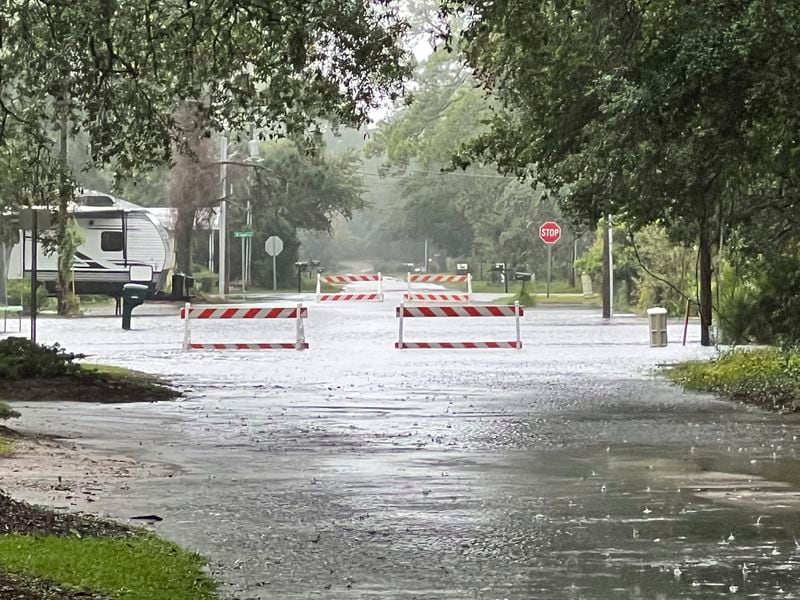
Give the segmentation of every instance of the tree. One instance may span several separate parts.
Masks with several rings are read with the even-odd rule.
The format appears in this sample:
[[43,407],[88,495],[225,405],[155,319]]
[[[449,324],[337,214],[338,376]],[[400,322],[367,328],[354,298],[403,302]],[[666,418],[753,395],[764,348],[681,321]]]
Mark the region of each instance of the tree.
[[[58,200],[57,243],[65,242],[67,209],[75,185],[66,168],[66,141],[81,133],[87,138],[92,165],[113,164],[116,179],[133,178],[150,167],[171,161],[173,147],[189,151],[175,110],[184,102],[191,102],[206,135],[223,129],[244,130],[254,125],[273,137],[313,127],[320,115],[343,123],[361,124],[381,98],[397,98],[408,67],[398,41],[407,28],[392,0],[365,2],[333,1],[313,5],[282,0],[265,4],[257,0],[188,0],[184,2],[142,2],[131,0],[78,0],[71,2],[9,2],[0,6],[0,146],[11,171],[0,174],[8,182],[0,188],[8,190],[14,177],[26,180],[16,193],[3,196],[2,206],[36,203],[51,206]],[[57,125],[62,153],[56,156],[55,126]]]
[[[477,134],[486,131],[485,121],[491,117],[495,100],[479,88],[471,72],[456,55],[442,50],[432,54],[421,66],[415,80],[415,92],[410,104],[389,117],[379,129],[370,145],[370,153],[383,155],[385,173],[399,178],[401,200],[388,218],[393,235],[418,239],[429,239],[451,256],[489,258],[523,269],[546,270],[546,250],[536,237],[536,230],[541,221],[562,216],[552,198],[543,188],[534,190],[519,183],[515,177],[499,175],[495,164],[470,164],[463,170],[453,170],[451,163],[452,157]],[[562,251],[566,243],[556,247],[556,258],[568,266],[571,253]]]
[[[451,0],[444,2],[444,14],[469,13],[462,49],[477,78],[499,98],[501,105],[491,120],[491,127],[460,156],[460,161],[495,160],[503,171],[531,177],[552,189],[564,190],[564,208],[590,222],[604,212],[618,214],[634,227],[661,222],[676,241],[697,243],[702,344],[711,344],[712,298],[712,256],[720,238],[736,225],[744,189],[781,175],[779,167],[786,159],[791,136],[797,132],[798,109],[780,97],[777,108],[766,106],[772,82],[783,93],[797,92],[798,74],[786,72],[797,51],[800,11],[793,1],[720,2],[610,2],[603,0],[534,4],[521,0]],[[785,43],[776,59],[773,48]],[[782,148],[783,157],[768,149]]]
[[[248,202],[252,211],[255,235],[253,247],[262,248],[267,237],[278,234],[283,240],[286,248],[278,258],[279,279],[285,284],[291,280],[300,245],[299,234],[301,230],[329,236],[336,218],[348,219],[366,206],[363,196],[364,189],[360,162],[352,151],[334,156],[326,153],[324,144],[318,141],[309,147],[301,138],[265,141],[260,144],[260,159],[256,167],[230,166],[229,177],[234,183],[229,215],[232,220],[244,226]],[[257,253],[254,262],[254,282],[266,286],[272,283],[272,260],[263,253]],[[232,264],[237,264],[239,248],[232,247]]]

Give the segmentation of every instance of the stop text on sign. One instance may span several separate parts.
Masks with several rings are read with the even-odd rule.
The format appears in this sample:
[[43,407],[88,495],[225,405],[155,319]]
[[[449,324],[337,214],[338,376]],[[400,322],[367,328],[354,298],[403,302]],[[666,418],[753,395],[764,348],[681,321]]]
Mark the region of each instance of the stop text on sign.
[[557,243],[561,237],[561,228],[555,221],[549,221],[542,224],[539,228],[539,238],[546,244],[551,245]]

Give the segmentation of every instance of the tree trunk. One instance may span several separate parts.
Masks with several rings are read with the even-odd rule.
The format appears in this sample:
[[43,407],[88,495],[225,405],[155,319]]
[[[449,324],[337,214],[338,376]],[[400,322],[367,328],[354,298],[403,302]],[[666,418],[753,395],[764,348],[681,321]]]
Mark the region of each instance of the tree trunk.
[[699,244],[699,308],[701,324],[701,345],[706,346],[712,346],[711,332],[712,318],[712,247],[711,238],[704,222],[701,226]]
[[605,319],[611,319],[611,282],[610,263],[609,228],[610,223],[608,216],[604,217],[603,240],[602,280],[602,317]]
[[175,240],[176,266],[177,272],[191,275],[192,271],[192,236],[194,227],[195,215],[195,209],[190,207],[182,206],[177,208],[177,213],[175,227]]
[[61,170],[58,203],[56,234],[59,254],[57,264],[57,285],[58,315],[66,315],[69,310],[68,298],[71,275],[69,267],[72,262],[71,257],[63,256],[68,224],[68,208],[72,193],[71,188],[67,181],[68,173],[67,151],[68,133],[68,121],[65,117],[61,119],[59,132],[60,144],[60,153],[59,160]]
[[576,237],[573,241],[571,251],[571,255],[568,273],[569,285],[572,289],[576,288],[576,270],[575,265],[577,258],[577,248],[578,238]]
[[8,304],[7,297],[7,288],[6,279],[7,271],[6,248],[6,244],[4,241],[0,241],[0,304],[6,305]]

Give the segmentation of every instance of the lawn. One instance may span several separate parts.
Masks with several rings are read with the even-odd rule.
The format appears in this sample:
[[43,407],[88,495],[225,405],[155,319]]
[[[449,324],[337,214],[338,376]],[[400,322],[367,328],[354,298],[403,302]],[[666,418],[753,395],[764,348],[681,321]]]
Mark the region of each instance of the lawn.
[[216,585],[203,571],[205,562],[203,558],[149,534],[138,534],[132,537],[100,538],[67,537],[48,535],[7,534],[0,537],[0,568],[7,571],[72,587],[106,594],[116,600],[212,600],[217,598]]

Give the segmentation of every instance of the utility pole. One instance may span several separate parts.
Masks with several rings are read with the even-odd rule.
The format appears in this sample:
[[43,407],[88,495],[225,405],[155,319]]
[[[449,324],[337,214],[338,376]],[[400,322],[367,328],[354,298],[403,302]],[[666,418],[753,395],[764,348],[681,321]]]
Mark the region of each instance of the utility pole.
[[611,319],[613,315],[613,231],[610,214],[604,217],[603,238],[602,288],[602,315],[604,319]]
[[220,148],[220,171],[221,189],[222,195],[220,203],[219,224],[219,240],[218,244],[219,254],[219,271],[218,292],[220,297],[225,298],[226,293],[227,257],[227,167],[226,160],[227,162],[228,139],[227,134],[223,133],[221,137]]

